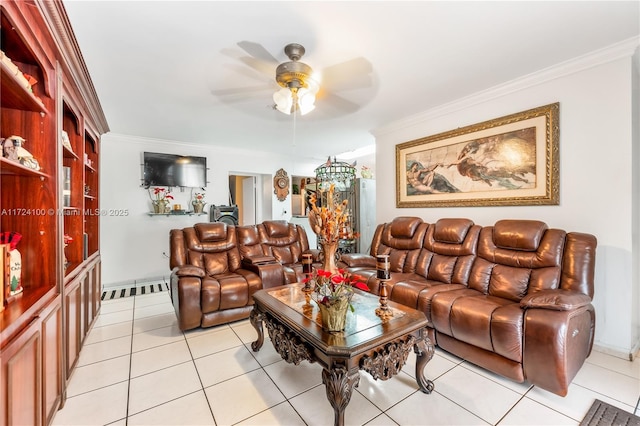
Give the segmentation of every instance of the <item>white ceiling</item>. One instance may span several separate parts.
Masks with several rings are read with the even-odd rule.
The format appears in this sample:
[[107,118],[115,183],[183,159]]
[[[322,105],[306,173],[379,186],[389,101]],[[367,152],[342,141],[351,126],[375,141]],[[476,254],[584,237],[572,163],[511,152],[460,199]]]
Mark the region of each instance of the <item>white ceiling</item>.
[[[593,51],[639,35],[640,20],[639,1],[504,1],[500,2],[414,1],[287,2],[203,1],[65,1],[65,6],[112,132],[121,134],[193,143],[230,146],[322,158],[375,143],[371,130]],[[237,44],[244,41],[261,44],[279,63],[287,60],[282,48],[293,41],[302,44],[308,52],[301,61],[333,77],[329,93],[319,94],[315,111],[295,119],[272,109],[275,71],[257,72],[245,63],[250,55]],[[344,70],[350,64],[370,64],[371,72],[331,74],[328,67],[348,62],[337,70]]]

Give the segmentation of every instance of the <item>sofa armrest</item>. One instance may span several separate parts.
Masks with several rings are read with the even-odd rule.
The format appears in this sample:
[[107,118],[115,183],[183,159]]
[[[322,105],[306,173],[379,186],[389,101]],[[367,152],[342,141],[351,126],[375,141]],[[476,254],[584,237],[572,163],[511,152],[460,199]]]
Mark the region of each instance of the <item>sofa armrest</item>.
[[556,289],[558,290],[542,290],[526,296],[519,302],[522,309],[531,309],[536,308],[543,309],[547,309],[559,311],[569,311],[589,305],[592,301],[588,295],[581,293]]
[[243,258],[242,262],[244,266],[253,265],[259,265],[272,263],[276,263],[277,261],[275,257],[271,256],[255,256],[251,257],[247,257]]
[[202,278],[206,276],[205,271],[201,268],[196,266],[190,265],[186,265],[180,266],[174,268],[173,272],[176,276],[181,277],[185,277],[189,276]]
[[348,268],[357,267],[363,267],[376,268],[376,259],[372,256],[364,254],[358,253],[348,253],[341,255],[341,262],[345,264]]
[[256,274],[260,277],[262,284],[262,288],[269,288],[282,285],[284,284],[284,267],[272,257],[273,261],[262,263],[251,263],[244,260],[242,268]]
[[201,271],[204,277],[204,271],[200,268],[192,266],[174,267],[170,279],[170,293],[173,306],[176,313],[179,328],[183,331],[199,327],[202,319],[201,300],[202,277],[195,275],[177,275],[183,268],[188,269],[181,272],[188,273],[190,270],[192,274]]

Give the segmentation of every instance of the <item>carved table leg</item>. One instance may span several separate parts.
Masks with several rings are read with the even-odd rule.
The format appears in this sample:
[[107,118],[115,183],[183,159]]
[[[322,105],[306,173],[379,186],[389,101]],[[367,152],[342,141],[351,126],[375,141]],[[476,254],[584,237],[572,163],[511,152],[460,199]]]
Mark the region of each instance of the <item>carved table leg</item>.
[[350,373],[344,365],[335,365],[331,369],[324,368],[322,374],[323,383],[325,384],[327,397],[334,410],[334,425],[339,426],[344,426],[344,411],[350,400],[352,393],[353,387],[358,385],[359,379],[359,374],[358,370]]
[[263,344],[264,340],[264,336],[262,323],[263,321],[264,315],[258,308],[255,304],[254,307],[250,314],[250,321],[253,326],[258,333],[258,337],[256,341],[252,342],[251,346],[254,352],[259,351]]
[[427,379],[424,374],[424,369],[426,365],[432,358],[434,354],[434,346],[430,339],[426,336],[425,336],[417,342],[414,347],[414,351],[417,355],[416,366],[416,379],[421,391],[428,394],[432,392],[434,388],[434,385],[432,381]]

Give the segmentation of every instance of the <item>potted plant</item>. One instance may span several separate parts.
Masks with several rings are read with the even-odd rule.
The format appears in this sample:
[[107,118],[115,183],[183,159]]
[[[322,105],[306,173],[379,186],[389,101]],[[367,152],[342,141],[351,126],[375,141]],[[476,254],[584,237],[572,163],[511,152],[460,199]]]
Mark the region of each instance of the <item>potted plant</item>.
[[193,209],[194,213],[203,213],[204,207],[206,203],[204,200],[204,193],[195,193],[194,196],[194,200],[192,201]]
[[153,209],[153,213],[167,213],[169,209],[170,200],[173,200],[174,198],[171,194],[168,189],[160,187],[154,187],[152,191],[153,191],[153,197],[150,196],[152,201]]
[[346,321],[346,316],[348,307],[353,312],[354,308],[351,302],[355,288],[366,291],[369,291],[368,287],[364,282],[362,277],[350,273],[343,269],[339,269],[334,273],[320,269],[313,273],[309,274],[303,282],[310,285],[313,289],[312,298],[319,307],[321,314],[322,327],[327,331],[332,332],[338,332],[344,330]]

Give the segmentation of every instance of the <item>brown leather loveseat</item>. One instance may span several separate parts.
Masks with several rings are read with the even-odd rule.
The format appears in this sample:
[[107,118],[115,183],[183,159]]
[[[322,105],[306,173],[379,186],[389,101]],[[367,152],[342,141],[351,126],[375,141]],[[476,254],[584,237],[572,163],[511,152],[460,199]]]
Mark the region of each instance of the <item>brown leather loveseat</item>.
[[240,226],[227,225],[221,222],[196,224],[192,227],[170,230],[171,297],[177,316],[180,329],[186,330],[198,327],[208,327],[248,318],[253,306],[253,294],[257,290],[300,281],[302,277],[302,253],[310,253],[317,261],[318,249],[309,249],[307,236],[303,227],[283,221],[266,221],[258,225]]
[[[171,299],[177,314],[180,330],[186,330],[202,326],[207,327],[247,318],[252,310],[253,302],[252,294],[263,287],[263,279],[257,270],[243,267],[237,240],[236,227],[220,222],[213,223],[200,223],[188,228],[170,230]],[[279,265],[276,265],[276,273],[264,276],[276,281],[271,285],[281,284],[282,273]]]
[[417,217],[399,217],[388,223],[379,225],[374,235],[370,255],[350,254],[342,256],[343,266],[368,278],[369,287],[376,293],[380,286],[375,276],[375,254],[389,254],[391,268],[390,299],[425,312],[429,322],[429,334],[437,345],[449,352],[496,373],[518,382],[528,382],[562,396],[566,395],[568,386],[590,353],[593,344],[595,313],[591,302],[593,297],[596,238],[591,235],[548,228],[544,222],[527,220],[500,220],[494,226],[480,227],[468,219],[442,219],[429,225]]

